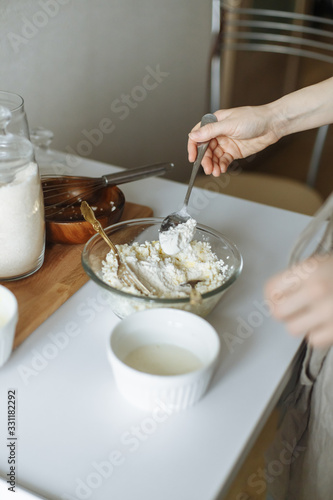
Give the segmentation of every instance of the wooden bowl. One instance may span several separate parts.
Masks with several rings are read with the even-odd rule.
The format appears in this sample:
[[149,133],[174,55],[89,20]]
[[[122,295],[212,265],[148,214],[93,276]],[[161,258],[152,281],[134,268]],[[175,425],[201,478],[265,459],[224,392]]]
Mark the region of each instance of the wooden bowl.
[[46,240],[50,243],[75,244],[85,243],[96,233],[89,222],[84,220],[80,210],[81,201],[86,200],[94,211],[97,220],[101,223],[102,227],[106,227],[119,221],[123,213],[125,202],[125,197],[122,191],[116,186],[107,186],[99,189],[90,194],[83,197],[70,206],[64,206],[53,209],[44,195],[46,232]]

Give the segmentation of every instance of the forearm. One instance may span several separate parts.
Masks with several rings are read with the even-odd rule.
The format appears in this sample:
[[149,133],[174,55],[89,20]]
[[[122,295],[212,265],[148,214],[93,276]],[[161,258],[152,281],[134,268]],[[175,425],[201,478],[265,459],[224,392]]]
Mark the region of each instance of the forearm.
[[333,77],[317,84],[307,87],[286,95],[279,99],[267,105],[268,110],[272,117],[272,126],[277,136],[282,137],[293,133],[318,127],[326,124],[333,123]]

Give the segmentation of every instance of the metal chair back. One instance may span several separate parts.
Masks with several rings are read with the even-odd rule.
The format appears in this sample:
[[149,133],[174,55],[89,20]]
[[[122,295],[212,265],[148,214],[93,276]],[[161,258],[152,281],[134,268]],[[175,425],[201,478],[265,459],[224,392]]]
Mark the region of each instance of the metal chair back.
[[[214,2],[214,10],[219,16],[219,30],[214,35],[210,69],[210,107],[212,112],[218,109],[228,107],[234,83],[233,79],[236,62],[236,53],[240,51],[251,52],[264,52],[272,54],[285,54],[287,58],[284,89],[283,93],[287,93],[297,89],[297,78],[300,59],[307,58],[318,61],[329,65],[333,64],[333,20],[306,14],[267,9],[240,7],[233,7],[233,1],[222,1],[218,2],[219,12],[215,11],[218,3]],[[312,188],[315,184],[323,149],[328,131],[329,125],[324,125],[318,129],[307,174],[306,183]]]

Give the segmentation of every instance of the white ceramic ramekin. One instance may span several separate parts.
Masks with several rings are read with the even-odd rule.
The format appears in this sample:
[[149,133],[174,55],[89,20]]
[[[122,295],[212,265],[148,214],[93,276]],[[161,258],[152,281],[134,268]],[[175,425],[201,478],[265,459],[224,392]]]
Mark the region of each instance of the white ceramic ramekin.
[[4,286],[0,284],[0,368],[4,365],[9,358],[12,351],[13,344],[18,317],[18,307],[15,295],[8,289]]
[[[132,404],[142,409],[152,410],[163,405],[168,407],[169,411],[179,411],[191,406],[201,399],[206,392],[218,362],[220,347],[220,342],[216,331],[206,320],[192,313],[180,310],[168,308],[160,308],[156,309],[149,309],[134,313],[124,319],[115,326],[108,341],[108,355],[115,379],[116,384],[121,394]],[[198,357],[202,364],[199,369],[179,375],[154,375],[140,371],[130,367],[123,362],[129,353],[142,346],[167,344],[177,346],[186,349]]]

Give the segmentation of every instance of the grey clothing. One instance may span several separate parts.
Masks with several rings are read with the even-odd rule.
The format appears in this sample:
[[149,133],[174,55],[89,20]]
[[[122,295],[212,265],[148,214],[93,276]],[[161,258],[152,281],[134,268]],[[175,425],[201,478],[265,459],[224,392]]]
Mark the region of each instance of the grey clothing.
[[[304,342],[300,368],[295,386],[291,392],[284,400],[283,405],[284,414],[281,420],[275,441],[266,455],[267,482],[268,496],[274,500],[333,500],[333,347],[322,349],[312,349]],[[290,265],[300,262],[303,251],[322,227],[328,221],[324,234],[314,253],[324,255],[333,252],[333,193],[327,200],[298,239],[293,249],[290,261]]]

